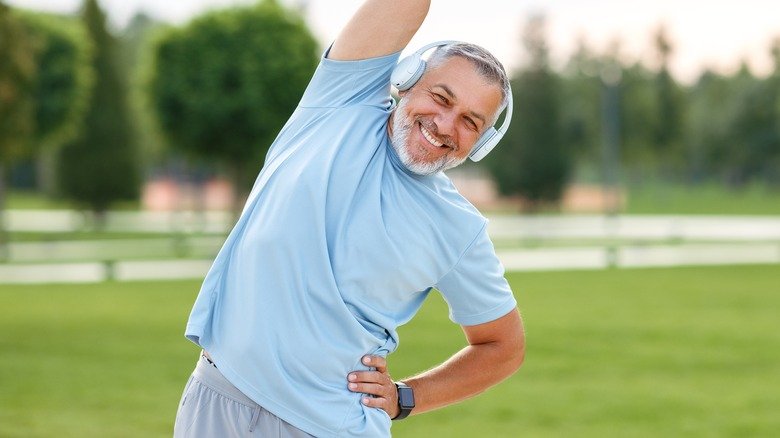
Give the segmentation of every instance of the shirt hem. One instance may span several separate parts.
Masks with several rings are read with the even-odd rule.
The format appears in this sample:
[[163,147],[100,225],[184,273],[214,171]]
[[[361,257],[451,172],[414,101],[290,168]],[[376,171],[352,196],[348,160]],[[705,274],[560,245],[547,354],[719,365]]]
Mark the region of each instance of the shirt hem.
[[512,297],[500,305],[490,310],[475,315],[463,316],[453,315],[452,318],[453,322],[465,326],[469,326],[481,324],[493,321],[505,315],[517,307],[516,298]]
[[325,428],[320,425],[313,423],[306,418],[299,415],[285,406],[265,396],[246,382],[223,361],[218,356],[211,352],[209,353],[218,365],[220,371],[225,377],[229,381],[248,397],[267,410],[276,416],[294,426],[308,433],[317,437],[329,438],[335,438],[339,436],[341,431],[335,431]]

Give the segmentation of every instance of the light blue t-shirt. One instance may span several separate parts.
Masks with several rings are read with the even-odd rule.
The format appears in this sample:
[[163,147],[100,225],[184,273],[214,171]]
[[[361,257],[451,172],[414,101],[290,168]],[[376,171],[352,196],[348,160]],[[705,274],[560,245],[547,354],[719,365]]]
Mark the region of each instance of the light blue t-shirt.
[[515,308],[515,301],[486,232],[486,219],[457,192],[444,173],[424,177],[410,173],[401,163],[388,139],[387,122],[393,107],[388,80],[399,54],[359,61],[334,61],[324,57],[293,115],[276,138],[239,219],[206,276],[187,325],[185,336],[208,351],[225,377],[250,398],[290,424],[318,437],[390,436],[390,417],[382,410],[361,405],[361,395],[348,391],[346,376],[350,371],[367,369],[359,360],[366,354],[388,355],[398,346],[397,328],[411,319],[433,287],[441,291],[449,306],[451,320],[462,325],[475,325],[497,319]]

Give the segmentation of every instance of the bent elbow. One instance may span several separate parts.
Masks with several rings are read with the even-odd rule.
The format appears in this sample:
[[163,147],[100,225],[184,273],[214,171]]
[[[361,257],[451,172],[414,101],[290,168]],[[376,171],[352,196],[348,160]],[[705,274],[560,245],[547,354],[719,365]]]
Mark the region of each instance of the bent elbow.
[[511,362],[512,366],[512,373],[516,372],[521,366],[524,363],[526,350],[525,345],[525,341],[524,336],[521,336],[519,341],[515,345],[513,349],[512,360]]

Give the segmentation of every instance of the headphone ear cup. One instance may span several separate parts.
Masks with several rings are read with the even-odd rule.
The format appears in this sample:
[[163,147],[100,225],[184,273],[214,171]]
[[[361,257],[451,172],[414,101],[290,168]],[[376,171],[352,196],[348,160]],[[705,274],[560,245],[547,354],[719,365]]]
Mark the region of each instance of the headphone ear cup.
[[391,74],[391,83],[400,91],[405,91],[412,87],[420,78],[424,72],[426,63],[425,62],[420,55],[415,53],[401,60],[396,66]]
[[487,155],[497,144],[501,139],[504,136],[493,127],[491,127],[483,133],[477,142],[473,147],[469,155],[470,159],[475,162],[479,161]]

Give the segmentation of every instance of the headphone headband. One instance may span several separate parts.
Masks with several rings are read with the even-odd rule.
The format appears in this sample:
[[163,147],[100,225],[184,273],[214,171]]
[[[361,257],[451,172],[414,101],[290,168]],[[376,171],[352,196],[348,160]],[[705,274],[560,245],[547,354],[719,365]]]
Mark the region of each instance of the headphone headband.
[[421,56],[427,51],[433,48],[437,48],[443,46],[461,43],[461,41],[453,40],[442,40],[427,44],[422,47],[415,52],[417,55]]

